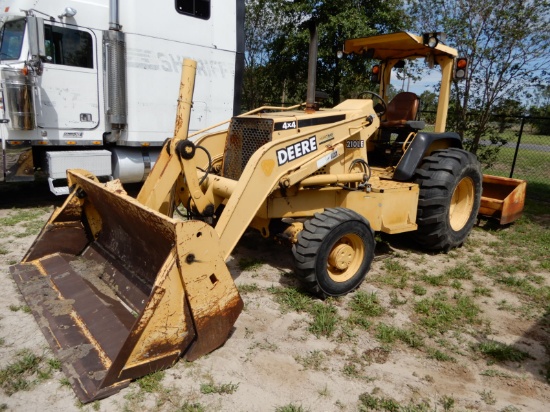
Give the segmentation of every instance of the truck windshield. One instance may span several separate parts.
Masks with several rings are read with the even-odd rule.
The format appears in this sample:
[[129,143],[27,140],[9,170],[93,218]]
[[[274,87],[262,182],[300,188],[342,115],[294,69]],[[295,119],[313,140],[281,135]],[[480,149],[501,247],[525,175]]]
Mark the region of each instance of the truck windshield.
[[25,19],[19,19],[13,20],[6,21],[0,29],[0,60],[17,60],[20,58],[23,41],[25,26]]

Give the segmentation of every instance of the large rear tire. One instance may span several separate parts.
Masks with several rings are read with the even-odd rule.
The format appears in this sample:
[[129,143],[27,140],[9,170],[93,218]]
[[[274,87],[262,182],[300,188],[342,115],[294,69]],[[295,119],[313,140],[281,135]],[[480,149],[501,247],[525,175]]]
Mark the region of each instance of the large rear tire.
[[347,294],[355,289],[361,284],[370,268],[374,255],[375,242],[374,233],[366,219],[352,210],[344,208],[333,208],[317,214],[311,219],[305,222],[304,228],[298,235],[298,241],[293,247],[293,253],[295,260],[296,274],[309,292],[323,298],[330,296],[339,296]]
[[480,165],[475,155],[461,149],[450,148],[443,150],[436,151],[424,159],[420,167],[415,171],[415,182],[419,184],[420,190],[417,217],[418,230],[410,234],[425,249],[447,251],[463,244],[475,223],[480,204],[482,187],[482,175]]

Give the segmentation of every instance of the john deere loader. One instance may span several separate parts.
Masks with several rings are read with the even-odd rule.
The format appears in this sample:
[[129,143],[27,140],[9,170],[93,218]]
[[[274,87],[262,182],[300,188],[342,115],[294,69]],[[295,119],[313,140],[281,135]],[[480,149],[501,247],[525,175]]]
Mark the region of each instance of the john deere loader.
[[[64,205],[55,211],[20,264],[11,267],[11,272],[81,401],[86,402],[105,397],[127,385],[130,380],[173,364],[181,357],[191,361],[221,346],[228,337],[244,304],[224,263],[247,228],[257,229],[264,237],[273,237],[289,243],[296,262],[296,274],[310,292],[321,297],[343,295],[357,288],[367,275],[374,255],[375,232],[394,233],[410,232],[426,249],[445,250],[462,245],[470,232],[480,205],[482,176],[477,158],[462,149],[458,134],[444,132],[446,106],[439,112],[435,133],[425,133],[413,116],[395,119],[392,104],[372,92],[363,98],[347,100],[331,109],[316,110],[314,81],[310,81],[306,105],[284,108],[263,107],[231,119],[225,131],[203,132],[191,139],[187,132],[194,84],[195,61],[184,61],[175,136],[165,143],[162,153],[136,199],[128,196],[118,182],[101,183],[84,170],[68,170],[70,193]],[[375,41],[375,57],[385,49],[400,49],[401,57],[431,54],[443,70],[440,101],[447,100],[457,51],[441,45],[432,48],[423,44],[422,38],[405,32],[346,42],[346,52],[367,48]],[[315,77],[316,51],[312,46],[310,72]],[[388,140],[388,132],[405,136],[402,142]],[[184,208],[186,219],[177,218],[173,211]],[[316,44],[316,32],[312,32],[312,44]]]

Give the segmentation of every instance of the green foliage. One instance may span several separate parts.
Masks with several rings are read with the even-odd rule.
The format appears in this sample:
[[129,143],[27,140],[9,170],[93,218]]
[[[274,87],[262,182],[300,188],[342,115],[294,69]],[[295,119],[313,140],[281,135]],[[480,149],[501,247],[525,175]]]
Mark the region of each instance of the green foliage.
[[354,316],[361,317],[374,317],[382,315],[385,311],[383,307],[380,304],[378,297],[376,293],[367,293],[362,291],[358,291],[352,298],[349,307],[353,312]]
[[283,311],[287,312],[291,310],[298,312],[302,312],[307,310],[311,306],[312,302],[312,298],[311,297],[300,292],[295,288],[278,288],[272,287],[267,290],[275,295],[275,300],[283,307]]
[[530,357],[531,356],[527,353],[510,345],[505,344],[495,341],[487,341],[479,344],[475,349],[480,352],[490,357],[495,360],[502,362],[507,361],[513,361],[520,362]]
[[246,109],[259,106],[266,102],[290,104],[305,102],[307,83],[307,67],[309,44],[309,33],[307,24],[312,18],[317,22],[319,42],[317,73],[317,89],[329,94],[327,105],[331,106],[339,102],[342,98],[354,96],[371,87],[369,76],[371,62],[359,56],[348,56],[342,59],[336,57],[337,50],[341,50],[345,39],[401,30],[407,28],[408,16],[404,11],[400,0],[390,0],[383,2],[372,2],[364,0],[319,2],[311,0],[284,2],[276,0],[248,0],[246,4],[245,39],[245,70],[243,90],[243,102]]
[[335,305],[316,302],[311,306],[310,312],[313,317],[313,320],[309,327],[309,331],[313,333],[316,337],[323,336],[330,337],[334,332],[339,319]]
[[200,385],[200,392],[204,394],[231,394],[235,393],[238,388],[239,384],[235,384],[231,383],[217,385],[212,382]]
[[306,412],[309,410],[304,408],[302,405],[296,405],[292,403],[283,406],[279,406],[275,408],[275,412]]
[[[497,2],[481,2],[473,0],[461,0],[426,2],[419,0],[412,0],[410,4],[410,11],[416,26],[415,31],[420,32],[432,31],[435,27],[447,34],[447,44],[458,49],[459,56],[468,57],[469,69],[465,80],[454,84],[455,98],[452,105],[449,129],[458,131],[466,140],[467,146],[472,152],[480,154],[484,163],[490,164],[498,152],[498,146],[504,141],[499,137],[498,128],[491,127],[490,118],[497,108],[509,110],[522,109],[516,102],[522,99],[530,99],[535,87],[548,82],[547,73],[550,66],[550,61],[547,57],[550,50],[550,33],[547,29],[549,21],[547,0],[535,0],[527,2],[516,0],[504,0]],[[495,145],[485,145],[482,141],[490,141]]]
[[8,396],[16,392],[23,390],[30,390],[36,384],[41,381],[51,378],[53,371],[59,369],[60,365],[57,360],[49,359],[44,366],[44,358],[36,355],[27,349],[25,349],[17,353],[15,360],[2,369],[0,369],[0,386]]
[[238,264],[239,268],[244,271],[253,271],[259,268],[264,264],[261,260],[254,258],[240,258]]
[[406,329],[402,329],[394,326],[383,324],[385,323],[379,323],[376,328],[376,337],[380,342],[384,343],[391,344],[399,340],[400,341],[413,348],[417,348],[423,346],[423,339],[415,332],[411,330]]
[[465,322],[470,324],[479,323],[478,315],[480,310],[470,297],[459,295],[455,297],[452,301],[449,301],[445,293],[439,293],[432,298],[426,298],[419,301],[415,304],[415,311],[422,316],[421,322],[431,333],[436,332],[443,333]]
[[145,376],[137,380],[137,382],[141,390],[148,393],[158,392],[162,388],[162,384],[161,382],[165,375],[165,371],[157,371],[153,373]]

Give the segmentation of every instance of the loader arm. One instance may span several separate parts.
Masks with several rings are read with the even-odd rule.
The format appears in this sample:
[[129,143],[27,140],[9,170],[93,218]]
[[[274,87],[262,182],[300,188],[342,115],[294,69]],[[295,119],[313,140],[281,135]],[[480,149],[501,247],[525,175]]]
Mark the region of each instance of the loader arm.
[[[259,209],[271,193],[280,188],[288,187],[309,176],[329,163],[342,161],[344,155],[343,142],[355,134],[359,138],[365,140],[375,132],[378,126],[378,119],[370,115],[374,112],[371,102],[366,105],[366,110],[348,111],[346,115],[346,119],[312,131],[307,131],[293,135],[285,139],[273,141],[263,146],[252,155],[235,186],[215,227],[216,232],[220,235],[220,245],[223,255],[227,259],[240,238],[257,214]],[[281,164],[278,154],[290,147],[294,147],[312,139],[315,143],[316,149],[298,159]],[[325,144],[321,143],[326,135],[333,138]]]

